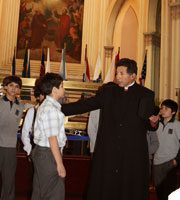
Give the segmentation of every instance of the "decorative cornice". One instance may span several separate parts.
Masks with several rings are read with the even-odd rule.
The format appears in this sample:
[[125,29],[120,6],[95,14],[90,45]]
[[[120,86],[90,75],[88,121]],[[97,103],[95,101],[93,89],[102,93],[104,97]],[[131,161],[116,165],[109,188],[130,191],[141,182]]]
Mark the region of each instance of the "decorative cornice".
[[171,9],[171,15],[173,19],[179,19],[180,17],[180,0],[169,0],[169,6]]
[[172,6],[180,6],[180,0],[169,0],[169,5]]
[[144,33],[144,37],[145,43],[146,46],[153,45],[160,47],[160,35],[158,33],[154,32],[149,32],[151,33]]

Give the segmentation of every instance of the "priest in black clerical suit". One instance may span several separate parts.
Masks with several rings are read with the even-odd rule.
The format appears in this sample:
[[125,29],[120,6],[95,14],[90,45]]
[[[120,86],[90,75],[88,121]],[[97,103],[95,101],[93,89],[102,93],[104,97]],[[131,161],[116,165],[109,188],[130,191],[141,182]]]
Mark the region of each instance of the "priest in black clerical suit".
[[63,105],[61,110],[67,115],[71,115],[86,112],[97,109],[101,109],[101,113],[98,132],[96,142],[92,164],[92,170],[90,178],[87,199],[90,200],[148,200],[148,152],[146,136],[147,129],[155,130],[158,119],[157,117],[152,116],[154,109],[154,92],[146,88],[139,85],[135,82],[137,73],[137,65],[135,61],[125,58],[119,61],[116,66],[116,83],[108,83],[102,86],[94,97],[85,100],[81,100],[77,102]]

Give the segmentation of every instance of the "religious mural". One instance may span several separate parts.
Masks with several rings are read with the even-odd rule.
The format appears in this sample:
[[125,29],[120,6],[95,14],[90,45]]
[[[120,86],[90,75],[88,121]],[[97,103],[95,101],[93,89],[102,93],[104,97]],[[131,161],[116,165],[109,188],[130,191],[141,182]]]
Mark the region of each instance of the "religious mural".
[[17,52],[17,58],[23,59],[26,44],[31,50],[31,54],[30,56],[32,60],[41,60],[42,47],[46,48],[50,48],[50,52],[51,60],[59,62],[61,57],[61,49],[64,48],[64,44],[66,44],[66,61],[72,63],[80,63],[81,59],[82,34],[83,22],[83,18],[84,0],[21,0],[20,7],[19,25],[18,29]]

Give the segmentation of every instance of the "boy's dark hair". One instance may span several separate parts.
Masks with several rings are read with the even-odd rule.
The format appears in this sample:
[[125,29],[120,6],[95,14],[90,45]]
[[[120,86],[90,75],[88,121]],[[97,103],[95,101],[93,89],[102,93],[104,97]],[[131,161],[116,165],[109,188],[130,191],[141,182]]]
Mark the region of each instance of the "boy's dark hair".
[[167,100],[164,100],[161,104],[162,107],[163,105],[171,109],[173,111],[171,112],[175,112],[176,113],[172,116],[175,116],[178,109],[178,104],[174,101],[170,99],[165,99]]
[[6,86],[11,83],[13,82],[19,85],[19,88],[23,87],[22,86],[22,81],[20,77],[14,75],[12,76],[8,76],[3,79],[3,81],[2,86]]
[[41,90],[41,82],[42,78],[38,78],[37,80],[36,78],[34,89],[34,95],[36,98],[40,96],[42,94],[43,96],[43,92]]
[[127,68],[127,73],[129,74],[133,74],[134,72],[137,76],[137,65],[136,61],[135,61],[131,59],[125,58],[120,59],[116,64],[116,70],[117,68],[117,67],[122,66],[128,67]]
[[63,83],[63,79],[59,74],[55,73],[47,73],[43,76],[45,77],[42,77],[41,82],[41,87],[40,87],[42,92],[44,95],[48,95],[52,93],[53,86],[54,87],[59,88],[59,87],[61,83],[62,81]]

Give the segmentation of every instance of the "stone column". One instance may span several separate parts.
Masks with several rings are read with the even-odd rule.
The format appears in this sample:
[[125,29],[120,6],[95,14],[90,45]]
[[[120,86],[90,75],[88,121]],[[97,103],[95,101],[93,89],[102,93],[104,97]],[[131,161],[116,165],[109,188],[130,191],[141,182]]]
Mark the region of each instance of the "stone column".
[[[17,38],[18,24],[19,14],[20,0],[6,0],[5,2],[4,0],[1,6],[3,7],[0,20],[0,33],[1,31],[0,40],[0,47],[1,45],[0,52],[0,72],[2,68],[3,73],[7,73],[5,74],[11,73],[10,64],[12,61],[13,54],[14,50],[14,48],[16,45]],[[6,67],[9,65],[9,68]]]
[[157,33],[154,32],[150,33],[144,33],[145,44],[145,48],[147,51],[147,70],[146,81],[145,85],[155,91],[156,99],[157,99],[160,97],[158,96],[159,92],[159,83],[160,65],[160,35]]
[[160,94],[160,100],[171,97],[170,96],[170,89],[171,81],[170,76],[171,72],[170,63],[170,28],[169,30],[170,22],[170,15],[168,3],[168,0],[164,1],[166,2],[162,1],[161,6],[161,47],[160,66],[160,91],[159,96]]
[[[171,13],[171,48],[171,61],[170,65],[172,70],[171,77],[172,82],[171,93],[171,97],[174,98],[176,93],[176,89],[180,89],[180,0],[170,0],[169,3],[169,5]],[[178,101],[180,102],[179,99]],[[180,96],[179,97],[180,99]]]
[[106,75],[111,64],[113,52],[114,47],[112,46],[104,46],[104,64],[102,68],[104,69],[102,69],[102,73],[103,81],[105,79]]

